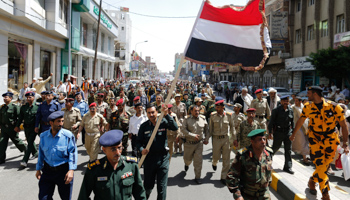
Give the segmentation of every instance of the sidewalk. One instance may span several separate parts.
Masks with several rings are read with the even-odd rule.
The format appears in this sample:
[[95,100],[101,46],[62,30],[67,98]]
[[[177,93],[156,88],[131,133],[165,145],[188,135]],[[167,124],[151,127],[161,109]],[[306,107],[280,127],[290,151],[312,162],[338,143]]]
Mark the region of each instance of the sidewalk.
[[[305,166],[293,159],[293,166],[292,168],[295,173],[294,175],[287,173],[282,170],[284,165],[284,156],[282,152],[278,151],[273,158],[273,167],[274,171],[272,176],[272,180],[271,187],[280,195],[287,200],[309,199],[310,200],[321,199],[322,195],[317,184],[317,195],[312,195],[309,191],[307,185],[308,181],[314,170],[314,166]],[[346,184],[342,185],[338,185],[334,182],[334,178],[330,178],[330,188],[331,186],[330,195],[331,200],[341,200],[350,199],[350,195],[347,191],[349,190],[350,186],[350,181],[345,182]],[[342,177],[336,177],[339,178],[345,179]]]

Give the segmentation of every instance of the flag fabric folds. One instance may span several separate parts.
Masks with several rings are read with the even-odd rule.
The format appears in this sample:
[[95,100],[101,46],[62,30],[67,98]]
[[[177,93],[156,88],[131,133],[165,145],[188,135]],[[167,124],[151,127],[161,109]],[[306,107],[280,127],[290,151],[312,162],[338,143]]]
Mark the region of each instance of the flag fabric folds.
[[271,48],[271,43],[269,39],[264,7],[264,0],[250,0],[245,7],[240,8],[231,6],[217,7],[212,6],[209,1],[204,1],[198,15],[188,42],[185,49],[185,59],[200,64],[209,65],[213,64],[234,65],[240,65],[244,70],[255,71],[260,70],[264,65],[268,56],[268,52],[267,48]]

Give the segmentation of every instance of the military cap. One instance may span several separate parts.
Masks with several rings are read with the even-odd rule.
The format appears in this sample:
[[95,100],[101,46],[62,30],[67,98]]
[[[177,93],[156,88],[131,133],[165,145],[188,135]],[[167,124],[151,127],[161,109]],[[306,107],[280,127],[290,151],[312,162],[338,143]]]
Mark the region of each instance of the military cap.
[[46,95],[47,93],[47,91],[43,91],[42,90],[41,95]]
[[255,94],[261,93],[263,90],[261,89],[257,89],[255,92]]
[[109,85],[104,86],[107,88],[108,88],[111,86]]
[[72,98],[68,98],[64,100],[67,102],[72,102],[76,101]]
[[280,99],[283,100],[287,100],[289,97],[289,95],[283,95],[285,96],[281,96]]
[[221,97],[219,96],[215,98],[215,101],[225,100]]
[[238,103],[236,103],[235,102],[234,107],[242,108],[242,105]]
[[173,104],[168,104],[168,108],[172,108],[173,106]]
[[187,95],[188,96],[190,94],[186,93],[184,94],[183,95],[183,96]]
[[317,86],[312,86],[308,87],[308,90],[317,91],[323,92],[321,91],[323,91],[321,87]]
[[256,136],[265,136],[266,134],[266,130],[264,129],[254,129],[256,130],[252,130],[247,136],[247,137],[251,137],[249,138]]
[[139,106],[142,106],[142,103],[136,103],[134,106],[135,108]]
[[223,106],[224,104],[223,105],[224,101],[225,100],[218,100],[220,101],[216,101],[215,104],[215,105],[219,105]]
[[48,116],[47,120],[49,121],[53,121],[58,118],[63,118],[64,114],[64,112],[62,111],[57,111],[52,113]]
[[25,97],[31,96],[35,96],[35,93],[30,91],[25,93]]
[[90,104],[89,107],[89,108],[93,107],[97,107],[97,104],[94,102]]
[[257,110],[254,108],[250,108],[245,111],[247,112],[255,112]]
[[194,101],[195,103],[197,102],[201,102],[204,101],[200,98],[199,97],[195,97]]
[[9,96],[9,97],[13,97],[13,93],[11,92],[7,92],[3,94],[2,93],[2,97]]
[[77,95],[81,95],[81,92],[77,92],[74,96],[76,97]]
[[133,100],[134,101],[140,100],[140,96],[136,96]]
[[175,93],[175,99],[177,97],[181,97],[181,94],[177,93],[176,95]]
[[46,95],[53,94],[53,92],[51,91],[46,91]]
[[160,92],[161,92],[161,89],[158,89],[155,91]]
[[121,99],[120,99],[116,102],[116,106],[121,105],[123,104],[124,100],[122,97]]
[[100,95],[104,96],[104,93],[100,92],[96,95]]
[[116,146],[120,144],[122,140],[123,136],[123,131],[115,129],[116,130],[111,130],[105,133],[100,137],[99,142],[101,146],[106,147]]

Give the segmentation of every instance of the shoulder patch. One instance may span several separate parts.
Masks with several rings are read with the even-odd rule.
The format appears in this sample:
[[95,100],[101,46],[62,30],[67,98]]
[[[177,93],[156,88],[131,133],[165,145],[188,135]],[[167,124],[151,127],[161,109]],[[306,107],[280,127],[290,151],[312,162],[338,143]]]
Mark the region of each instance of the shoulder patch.
[[186,119],[190,117],[190,115],[187,115],[183,118]]
[[215,111],[210,114],[213,115],[217,114],[217,111]]
[[242,155],[243,153],[247,151],[247,148],[245,147],[243,148],[238,150],[238,153]]
[[78,108],[74,107],[73,108],[73,109],[80,112],[80,110]]
[[126,159],[125,160],[129,162],[132,162],[137,163],[138,162],[138,158],[136,157],[129,156],[125,156]]
[[265,148],[271,155],[273,152],[273,151],[270,147],[266,146]]
[[98,160],[96,160],[88,164],[88,169],[90,170],[94,167],[100,165],[100,161]]
[[204,119],[206,119],[206,117],[204,115],[200,114],[199,115],[200,117]]
[[53,102],[57,105],[59,105],[59,103],[57,102]]
[[66,109],[67,108],[62,108],[61,111],[65,111]]
[[225,113],[231,116],[233,114],[231,112],[227,112]]

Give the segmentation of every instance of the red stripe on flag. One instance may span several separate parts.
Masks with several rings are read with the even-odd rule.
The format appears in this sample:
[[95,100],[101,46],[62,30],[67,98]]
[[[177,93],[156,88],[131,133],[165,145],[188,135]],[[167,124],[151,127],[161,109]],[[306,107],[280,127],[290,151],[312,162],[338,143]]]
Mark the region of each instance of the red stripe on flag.
[[263,0],[259,0],[255,0],[248,5],[247,5],[243,11],[236,11],[229,7],[222,8],[218,8],[213,6],[207,2],[204,4],[200,18],[221,23],[236,25],[240,25],[245,26],[262,24],[263,22],[263,17],[259,10],[259,7],[260,1],[264,4]]

